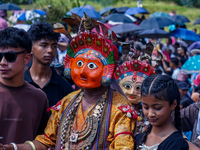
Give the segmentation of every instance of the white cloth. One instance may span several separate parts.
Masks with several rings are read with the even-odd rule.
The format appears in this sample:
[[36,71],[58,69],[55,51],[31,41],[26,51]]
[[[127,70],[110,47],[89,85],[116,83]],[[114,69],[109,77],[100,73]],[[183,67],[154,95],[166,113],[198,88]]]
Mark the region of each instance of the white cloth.
[[140,147],[139,145],[140,150],[157,150],[157,149],[159,145],[159,144],[159,143],[152,146],[147,146],[144,144],[143,143]]
[[180,70],[181,69],[177,68],[173,71],[172,78],[172,79],[176,80],[178,75],[180,71]]

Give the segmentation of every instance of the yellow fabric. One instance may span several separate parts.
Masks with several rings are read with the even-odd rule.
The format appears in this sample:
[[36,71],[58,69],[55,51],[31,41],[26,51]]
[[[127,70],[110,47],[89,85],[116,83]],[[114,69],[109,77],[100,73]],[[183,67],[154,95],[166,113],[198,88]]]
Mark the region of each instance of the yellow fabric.
[[[114,91],[113,93],[112,104],[110,121],[109,132],[107,140],[110,144],[109,149],[118,150],[133,150],[134,148],[134,140],[132,136],[128,134],[121,134],[114,138],[115,135],[122,132],[129,132],[133,133],[135,124],[135,120],[131,119],[133,118],[128,118],[125,113],[123,113],[120,109],[116,108],[123,105],[131,105],[126,99],[125,97],[118,93],[119,92]],[[67,106],[69,102],[80,90],[69,94],[69,95],[63,98],[60,109],[61,110],[57,111],[53,110],[50,118],[47,124],[47,126],[45,130],[45,134],[50,138],[48,138],[44,135],[38,135],[35,140],[39,141],[40,142],[49,147],[55,147],[56,137],[56,133],[58,129],[59,123],[61,117],[63,112]],[[80,106],[78,109],[78,120],[81,115],[83,117],[82,109]],[[84,115],[87,114],[88,111],[84,111]],[[88,108],[91,109],[91,108],[92,107]]]

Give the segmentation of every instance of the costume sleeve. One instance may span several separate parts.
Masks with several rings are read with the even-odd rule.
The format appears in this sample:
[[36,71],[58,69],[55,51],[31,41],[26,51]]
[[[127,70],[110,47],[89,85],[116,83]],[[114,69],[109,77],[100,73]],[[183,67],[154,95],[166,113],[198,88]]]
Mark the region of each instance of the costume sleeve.
[[195,103],[190,105],[189,106],[185,108],[180,111],[181,113],[181,123],[183,132],[191,131],[193,130],[193,126],[198,116],[198,113],[200,105],[200,101],[199,101]]
[[[135,125],[135,120],[134,120],[131,118],[127,117],[126,113],[123,112],[117,107],[121,105],[117,105],[120,103],[123,105],[121,102],[124,98],[125,99],[123,96],[119,97],[118,101],[116,101],[115,99],[112,107],[111,117],[110,121],[109,134],[107,140],[110,144],[109,149],[112,150],[133,150],[134,148],[134,142],[133,133]],[[126,105],[130,103],[126,103],[125,106]]]
[[78,93],[80,92],[80,90],[71,93],[58,102],[55,106],[51,107],[52,114],[51,115],[49,119],[43,135],[39,135],[34,139],[40,142],[48,147],[55,147],[57,135],[57,133],[60,121],[62,114],[72,98]]

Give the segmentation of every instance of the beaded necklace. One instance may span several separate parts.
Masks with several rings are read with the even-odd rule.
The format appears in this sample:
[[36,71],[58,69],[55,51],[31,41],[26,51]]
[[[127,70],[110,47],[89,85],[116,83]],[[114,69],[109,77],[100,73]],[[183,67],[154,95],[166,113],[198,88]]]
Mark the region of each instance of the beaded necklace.
[[[84,128],[81,130],[79,131],[78,129],[77,131],[73,129],[73,124],[76,114],[77,110],[78,112],[78,107],[81,103],[82,100],[84,96],[83,92],[80,93],[74,105],[70,110],[67,116],[62,129],[61,140],[61,150],[67,150],[86,149],[90,149],[91,146],[97,134],[98,126],[99,122],[101,118],[101,114],[103,110],[106,98],[107,98],[108,91],[106,91],[99,99],[94,105],[90,111],[89,111],[85,120],[81,127],[85,124]],[[92,109],[93,111],[92,115],[91,116]]]

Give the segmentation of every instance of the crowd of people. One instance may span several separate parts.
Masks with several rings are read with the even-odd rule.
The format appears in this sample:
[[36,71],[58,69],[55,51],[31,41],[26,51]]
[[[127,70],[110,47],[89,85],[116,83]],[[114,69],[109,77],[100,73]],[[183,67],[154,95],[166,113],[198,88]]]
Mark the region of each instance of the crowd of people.
[[151,39],[141,41],[137,35],[121,35],[118,39],[114,32],[111,33],[105,29],[102,35],[98,31],[93,33],[94,24],[103,27],[105,25],[90,19],[86,14],[81,20],[78,16],[66,20],[67,24],[75,20],[81,25],[74,24],[71,26],[78,29],[77,35],[73,37],[68,33],[66,28],[62,25],[57,27],[46,22],[40,21],[33,24],[27,32],[25,30],[12,27],[8,27],[0,31],[0,125],[0,150],[46,150],[50,149],[63,150],[88,149],[143,150],[197,150],[200,146],[200,102],[199,98],[200,84],[200,76],[198,73],[188,74],[181,70],[182,65],[192,56],[200,54],[199,52],[187,53],[187,44],[183,41],[171,37],[167,38],[164,45],[159,39]]

